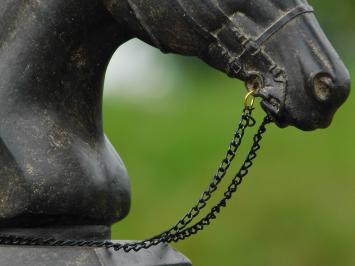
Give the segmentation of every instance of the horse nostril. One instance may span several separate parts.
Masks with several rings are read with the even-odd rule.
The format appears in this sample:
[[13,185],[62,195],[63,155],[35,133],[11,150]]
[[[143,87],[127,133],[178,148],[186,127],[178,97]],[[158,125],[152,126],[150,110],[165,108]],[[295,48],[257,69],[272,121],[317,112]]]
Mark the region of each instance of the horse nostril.
[[334,88],[334,83],[332,78],[327,74],[318,74],[313,80],[313,93],[316,99],[321,102],[326,102],[330,100],[331,95]]

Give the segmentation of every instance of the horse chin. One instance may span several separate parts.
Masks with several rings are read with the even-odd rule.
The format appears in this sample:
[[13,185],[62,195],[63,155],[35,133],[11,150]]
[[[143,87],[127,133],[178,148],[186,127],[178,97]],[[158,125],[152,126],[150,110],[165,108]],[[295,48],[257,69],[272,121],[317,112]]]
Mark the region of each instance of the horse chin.
[[309,119],[299,120],[294,120],[291,125],[292,125],[301,130],[306,131],[313,131],[319,129],[325,129],[329,127],[332,121],[332,117],[326,117],[322,119],[307,120]]
[[267,99],[263,99],[261,102],[261,105],[263,109],[276,125],[281,128],[284,128],[288,126],[287,122],[286,124],[281,113],[279,107],[278,107]]
[[319,129],[323,129],[328,128],[332,121],[332,116],[323,117],[322,119],[317,119],[313,118],[313,119],[306,118],[300,119],[296,119],[291,113],[286,110],[288,109],[284,107],[280,108],[273,103],[274,102],[266,99],[261,100],[261,105],[263,109],[276,125],[281,128],[285,128],[289,126],[293,126],[303,131],[313,131]]

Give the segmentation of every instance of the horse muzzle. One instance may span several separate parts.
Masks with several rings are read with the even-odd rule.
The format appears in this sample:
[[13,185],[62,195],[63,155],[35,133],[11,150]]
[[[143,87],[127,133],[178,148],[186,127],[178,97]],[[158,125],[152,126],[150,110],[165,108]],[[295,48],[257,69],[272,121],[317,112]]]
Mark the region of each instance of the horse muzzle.
[[[265,87],[258,89],[254,95],[262,98],[261,105],[264,110],[273,120],[279,127],[294,126],[302,130],[308,131],[320,128],[327,128],[332,121],[334,114],[349,96],[351,84],[348,70],[344,69],[337,77],[325,72],[321,72],[311,77],[306,88],[292,91],[306,91],[306,94],[300,93],[297,95],[287,95],[293,92],[287,89],[287,87],[283,90],[279,88],[269,87]],[[298,98],[298,101],[293,100]]]

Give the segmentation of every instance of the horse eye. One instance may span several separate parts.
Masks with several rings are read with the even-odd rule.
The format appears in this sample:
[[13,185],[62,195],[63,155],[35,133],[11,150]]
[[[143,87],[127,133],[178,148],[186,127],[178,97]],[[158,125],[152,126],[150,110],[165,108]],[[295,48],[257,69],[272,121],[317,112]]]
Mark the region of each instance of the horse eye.
[[252,75],[246,82],[246,86],[249,91],[257,91],[263,88],[263,81],[262,76],[254,74],[256,75]]

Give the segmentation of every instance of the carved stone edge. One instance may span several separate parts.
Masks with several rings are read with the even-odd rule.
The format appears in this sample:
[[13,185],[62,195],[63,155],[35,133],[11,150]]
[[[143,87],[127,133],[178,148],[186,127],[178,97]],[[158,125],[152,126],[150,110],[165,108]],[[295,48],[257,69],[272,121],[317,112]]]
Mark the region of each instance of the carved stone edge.
[[[101,248],[71,247],[45,247],[23,246],[0,246],[0,266],[24,265],[31,266],[90,266],[116,266],[120,265],[145,266],[192,266],[190,260],[178,251],[166,244],[159,244],[161,245],[137,252],[126,253],[123,251],[115,251],[111,249]],[[118,243],[125,243],[128,241],[114,241]]]

